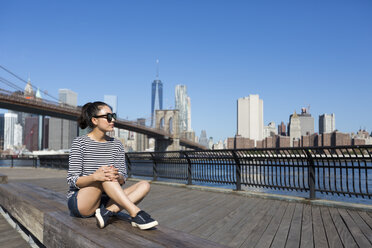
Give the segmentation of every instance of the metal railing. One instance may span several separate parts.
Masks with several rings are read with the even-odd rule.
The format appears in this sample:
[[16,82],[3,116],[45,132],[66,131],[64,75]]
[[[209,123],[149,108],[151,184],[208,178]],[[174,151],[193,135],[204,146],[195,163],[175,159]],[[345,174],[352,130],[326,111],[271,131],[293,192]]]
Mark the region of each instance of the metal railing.
[[200,182],[235,185],[236,190],[241,190],[243,186],[261,187],[277,190],[291,190],[309,192],[309,198],[314,199],[317,192],[326,194],[372,198],[372,146],[347,146],[343,147],[318,147],[296,148],[227,150],[189,151],[165,152],[150,152],[126,153],[129,176],[142,176],[153,177],[153,181],[159,178],[174,179],[181,180],[188,184]]

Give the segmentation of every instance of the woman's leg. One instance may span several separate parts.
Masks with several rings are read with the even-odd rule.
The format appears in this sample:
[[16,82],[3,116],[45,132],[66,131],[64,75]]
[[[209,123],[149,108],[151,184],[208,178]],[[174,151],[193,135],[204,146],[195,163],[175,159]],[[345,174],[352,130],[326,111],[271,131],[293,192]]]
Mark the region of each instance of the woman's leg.
[[[129,187],[124,189],[124,190],[120,187],[121,190],[129,201],[130,201],[130,208],[131,208],[140,202],[148,193],[150,189],[150,184],[145,181],[141,181]],[[110,196],[111,200],[109,201],[107,205],[107,209],[113,212],[118,212],[122,210],[124,208],[128,211],[131,216],[134,217],[135,215],[139,210],[139,208],[133,209],[131,213],[127,208],[123,206],[113,198],[108,194],[105,189],[106,194]]]
[[78,208],[81,215],[86,216],[92,215],[99,206],[101,197],[103,190],[101,183],[97,182],[98,183],[95,183],[90,186],[80,189],[77,196]]

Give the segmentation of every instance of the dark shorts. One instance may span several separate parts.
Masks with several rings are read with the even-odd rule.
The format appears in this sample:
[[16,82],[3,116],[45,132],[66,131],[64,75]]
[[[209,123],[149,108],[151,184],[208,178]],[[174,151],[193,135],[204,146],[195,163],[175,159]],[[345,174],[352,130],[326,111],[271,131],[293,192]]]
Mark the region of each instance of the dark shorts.
[[[76,191],[68,200],[67,204],[70,211],[70,215],[76,217],[82,218],[86,218],[94,216],[94,214],[93,214],[89,216],[85,216],[81,215],[78,209],[78,205],[77,198],[78,191]],[[101,199],[100,205],[102,205],[106,206],[110,199],[106,194],[102,194]]]

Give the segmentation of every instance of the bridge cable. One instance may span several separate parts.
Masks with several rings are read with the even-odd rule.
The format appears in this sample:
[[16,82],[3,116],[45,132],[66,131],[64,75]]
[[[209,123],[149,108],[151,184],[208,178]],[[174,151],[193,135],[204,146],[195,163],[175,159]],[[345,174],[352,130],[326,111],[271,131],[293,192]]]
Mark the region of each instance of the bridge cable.
[[[4,66],[0,65],[0,68],[12,75],[21,81],[27,84],[29,82],[23,79],[19,76],[12,72],[6,68]],[[58,102],[59,102],[59,99],[47,93],[46,91],[42,90],[41,90],[44,94],[50,97]],[[30,84],[35,90],[38,88],[30,83]],[[24,90],[22,89],[21,89],[22,91]]]

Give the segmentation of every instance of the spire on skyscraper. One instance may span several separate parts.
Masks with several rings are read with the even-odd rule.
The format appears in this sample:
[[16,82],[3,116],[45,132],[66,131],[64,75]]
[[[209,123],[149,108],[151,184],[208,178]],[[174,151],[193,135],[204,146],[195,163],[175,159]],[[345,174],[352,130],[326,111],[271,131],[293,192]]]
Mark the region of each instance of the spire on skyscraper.
[[159,59],[156,60],[157,65],[156,78],[156,80],[159,80]]

